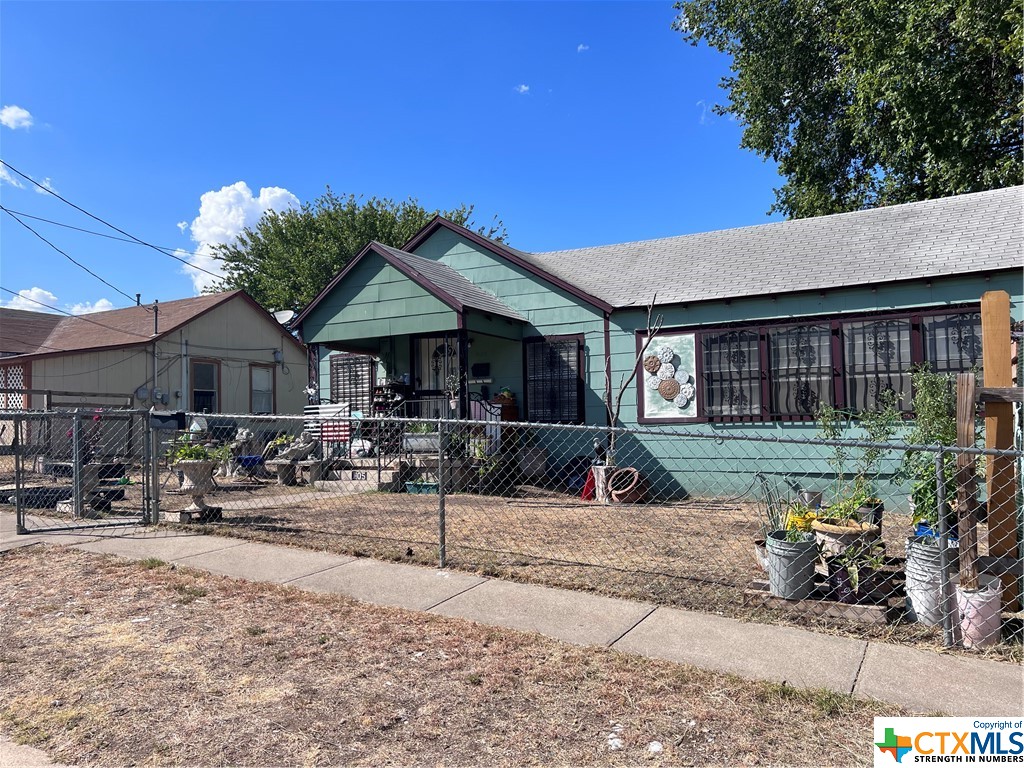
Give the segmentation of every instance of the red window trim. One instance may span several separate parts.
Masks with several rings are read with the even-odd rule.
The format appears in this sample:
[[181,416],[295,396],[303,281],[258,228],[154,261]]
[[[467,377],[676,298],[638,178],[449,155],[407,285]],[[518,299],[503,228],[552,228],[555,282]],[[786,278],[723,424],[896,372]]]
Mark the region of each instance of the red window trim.
[[[774,328],[822,325],[831,327],[832,336],[832,391],[835,407],[846,408],[846,377],[845,349],[842,325],[848,322],[908,319],[911,326],[911,359],[914,365],[924,361],[923,319],[930,316],[980,313],[980,303],[961,303],[942,307],[897,311],[861,312],[848,315],[823,315],[795,318],[784,318],[754,322],[740,322],[711,326],[684,326],[661,329],[660,334],[695,333],[695,379],[697,386],[697,416],[691,418],[643,417],[643,386],[641,377],[637,376],[637,424],[813,422],[814,416],[806,414],[773,414],[769,413],[770,365],[767,352],[768,334]],[[760,414],[741,416],[708,416],[705,412],[705,391],[703,341],[705,335],[710,336],[747,329],[758,334],[759,360],[762,392]],[[646,329],[635,331],[637,354],[641,348]]]

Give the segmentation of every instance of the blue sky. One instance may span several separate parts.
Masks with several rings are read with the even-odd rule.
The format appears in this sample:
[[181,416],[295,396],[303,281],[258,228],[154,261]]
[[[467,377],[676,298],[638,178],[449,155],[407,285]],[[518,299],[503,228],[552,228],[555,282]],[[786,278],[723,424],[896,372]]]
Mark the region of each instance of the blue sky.
[[[766,222],[778,178],[773,166],[739,147],[741,126],[709,111],[724,95],[719,85],[729,60],[705,47],[693,48],[671,30],[671,2],[478,3],[462,2],[172,3],[2,2],[0,55],[0,158],[92,213],[149,243],[201,253],[256,220],[263,209],[313,200],[329,185],[338,193],[415,198],[431,209],[474,203],[479,224],[500,216],[513,246],[534,252],[638,240]],[[70,311],[127,306],[129,300],[73,265],[6,214],[0,214],[0,285]],[[187,275],[182,264],[154,251],[24,218],[25,223],[129,296],[165,300],[193,295],[204,279]],[[15,184],[0,179],[0,202],[9,209],[83,228],[117,234],[8,172]],[[0,302],[28,308],[35,305],[3,293]]]

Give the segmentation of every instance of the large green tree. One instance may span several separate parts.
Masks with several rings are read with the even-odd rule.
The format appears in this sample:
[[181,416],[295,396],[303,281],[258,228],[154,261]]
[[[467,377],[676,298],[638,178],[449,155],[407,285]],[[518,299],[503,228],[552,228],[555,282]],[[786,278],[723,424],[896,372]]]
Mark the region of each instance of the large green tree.
[[734,116],[743,126],[742,146],[776,162],[786,182],[776,192],[774,210],[798,218],[1008,186],[1024,182],[1022,158],[1022,3],[1018,0],[680,0],[674,28],[695,45],[702,41],[732,57],[732,74],[721,82],[730,99],[715,111]]
[[326,193],[298,209],[266,212],[254,227],[246,228],[232,244],[218,246],[216,252],[226,276],[209,290],[214,291],[243,289],[268,310],[300,309],[310,302],[339,271],[372,240],[399,248],[438,214],[491,238],[503,240],[507,234],[502,222],[496,218],[489,227],[476,227],[471,220],[474,207],[465,205],[446,211],[429,211],[412,198],[401,202],[376,197],[364,200],[353,195],[337,195],[328,187]]

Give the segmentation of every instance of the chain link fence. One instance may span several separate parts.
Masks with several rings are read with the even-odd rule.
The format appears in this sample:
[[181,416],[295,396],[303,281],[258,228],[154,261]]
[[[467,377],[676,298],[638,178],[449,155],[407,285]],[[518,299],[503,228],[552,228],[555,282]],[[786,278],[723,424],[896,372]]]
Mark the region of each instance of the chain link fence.
[[155,433],[156,495],[161,521],[198,523],[254,539],[468,570],[499,577],[585,590],[756,620],[791,623],[864,636],[977,648],[997,645],[997,653],[1018,654],[1021,505],[1018,487],[1021,452],[837,440],[766,438],[725,430],[714,433],[666,428],[615,430],[596,427],[446,419],[352,418],[340,413],[328,418],[189,414],[189,431]]
[[10,411],[0,413],[0,504],[14,507],[20,532],[35,532],[117,525],[133,525],[146,521],[149,510],[149,429],[147,412],[114,407],[93,407],[32,411]]
[[1019,451],[753,436],[726,426],[714,432],[672,428],[622,429],[480,420],[351,418],[345,408],[309,417],[189,414],[162,422],[147,412],[110,408],[0,413],[0,504],[15,508],[21,532],[158,522],[184,524],[257,540],[462,569],[499,577],[590,591],[754,620],[789,623],[866,637],[994,650],[997,655],[1020,658],[1021,507]]

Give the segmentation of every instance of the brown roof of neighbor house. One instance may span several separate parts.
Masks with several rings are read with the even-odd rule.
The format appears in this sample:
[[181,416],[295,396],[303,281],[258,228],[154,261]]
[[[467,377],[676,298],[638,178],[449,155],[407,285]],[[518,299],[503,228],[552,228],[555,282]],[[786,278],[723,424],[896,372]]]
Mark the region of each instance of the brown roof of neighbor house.
[[0,356],[7,356],[35,352],[44,342],[61,319],[60,315],[0,307]]
[[[38,356],[126,347],[152,343],[226,302],[236,298],[244,299],[277,326],[276,320],[241,289],[184,299],[159,302],[155,313],[153,305],[143,305],[73,317],[45,316],[57,319],[49,333],[31,350],[26,350],[21,354]],[[302,345],[282,328],[282,334],[298,346]],[[28,313],[39,316],[44,313]]]

